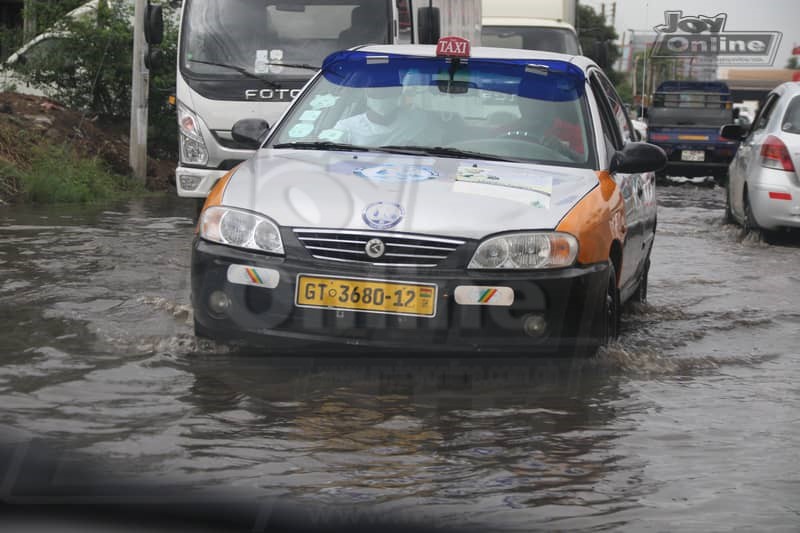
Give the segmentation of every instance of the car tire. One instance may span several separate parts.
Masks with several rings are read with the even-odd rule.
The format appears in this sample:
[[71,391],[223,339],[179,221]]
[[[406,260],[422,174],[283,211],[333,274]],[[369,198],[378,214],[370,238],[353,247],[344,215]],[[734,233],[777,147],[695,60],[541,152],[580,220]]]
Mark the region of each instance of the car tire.
[[762,233],[753,213],[751,204],[749,200],[749,192],[746,187],[743,194],[743,206],[744,214],[743,227],[746,235],[751,233],[760,239],[762,237]]
[[732,210],[730,183],[727,181],[725,188],[725,205],[724,224],[732,224],[736,223]]
[[603,306],[603,340],[602,345],[606,345],[618,338],[620,325],[620,302],[619,291],[617,287],[616,272],[613,263],[609,261],[608,266],[608,279]]

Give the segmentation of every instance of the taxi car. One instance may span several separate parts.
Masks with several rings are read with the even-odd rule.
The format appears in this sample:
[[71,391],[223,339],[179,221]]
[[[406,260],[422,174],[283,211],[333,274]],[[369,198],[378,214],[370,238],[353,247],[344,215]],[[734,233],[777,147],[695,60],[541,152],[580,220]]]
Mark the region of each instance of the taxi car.
[[622,303],[632,298],[644,299],[656,223],[655,172],[667,163],[662,149],[633,140],[633,131],[620,99],[600,68],[587,58],[535,51],[481,48],[457,38],[445,38],[437,45],[369,46],[333,54],[273,128],[253,118],[236,124],[233,135],[261,146],[255,157],[230,172],[215,186],[201,213],[193,246],[191,282],[196,335],[215,339],[253,341],[286,338],[304,341],[418,350],[550,352],[563,353],[590,352],[617,336]]

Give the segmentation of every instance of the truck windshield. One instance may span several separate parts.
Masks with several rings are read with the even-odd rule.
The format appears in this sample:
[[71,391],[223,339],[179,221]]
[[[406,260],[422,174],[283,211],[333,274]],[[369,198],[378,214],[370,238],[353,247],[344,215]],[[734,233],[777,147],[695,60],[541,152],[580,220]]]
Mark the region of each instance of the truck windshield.
[[359,52],[337,54],[345,59],[325,61],[322,75],[296,105],[271,138],[269,146],[276,148],[330,149],[339,144],[352,148],[404,151],[413,154],[459,157],[465,153],[476,157],[586,167],[593,161],[582,74],[564,61],[541,65],[473,59],[457,68],[444,59],[401,57],[389,57],[376,64],[374,57],[359,56]]
[[733,115],[731,95],[729,90],[725,84],[718,82],[664,82],[653,95],[653,100],[649,116],[650,125],[693,126],[702,126],[716,127],[733,122]]
[[335,51],[367,43],[388,43],[391,15],[391,2],[372,0],[192,0],[186,2],[182,33],[180,68],[185,75],[201,78],[241,78],[245,74],[219,65],[229,65],[259,75],[303,77],[308,78],[311,73],[288,67],[274,65],[280,62],[296,64],[320,64],[322,58]]
[[482,27],[481,42],[483,46],[494,47],[548,51],[573,55],[579,55],[579,47],[576,35],[567,28],[541,27],[511,26],[490,26],[486,25]]

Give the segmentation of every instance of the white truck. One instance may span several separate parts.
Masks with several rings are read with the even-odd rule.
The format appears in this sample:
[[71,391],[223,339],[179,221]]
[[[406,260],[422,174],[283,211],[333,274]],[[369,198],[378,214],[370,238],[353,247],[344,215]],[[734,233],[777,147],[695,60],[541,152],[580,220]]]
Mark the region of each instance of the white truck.
[[581,48],[575,28],[576,20],[576,0],[482,0],[482,44],[486,46],[549,51],[577,55],[581,55]]
[[183,0],[181,19],[176,89],[180,142],[180,157],[176,175],[177,192],[182,197],[205,198],[218,179],[254,153],[255,147],[232,134],[233,125],[242,119],[257,118],[273,125],[331,52],[366,44],[436,43],[440,35],[456,35],[480,44],[481,0],[225,0]]

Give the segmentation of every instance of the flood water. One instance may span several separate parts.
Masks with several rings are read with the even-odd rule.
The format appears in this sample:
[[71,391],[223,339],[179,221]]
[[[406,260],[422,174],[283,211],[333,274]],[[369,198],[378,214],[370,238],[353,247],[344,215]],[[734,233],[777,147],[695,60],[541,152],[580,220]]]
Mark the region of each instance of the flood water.
[[648,304],[624,315],[622,339],[592,359],[565,359],[390,357],[270,357],[194,340],[189,302],[189,269],[193,206],[175,198],[151,199],[100,208],[0,208],[0,427],[7,432],[45,440],[57,449],[103,465],[116,475],[133,475],[196,487],[222,487],[317,504],[341,504],[423,519],[439,525],[490,525],[492,530],[570,529],[799,531],[800,508],[800,240],[795,236],[770,246],[723,223],[723,190],[686,185],[659,189],[659,216]]

